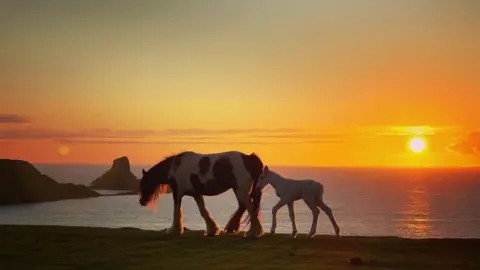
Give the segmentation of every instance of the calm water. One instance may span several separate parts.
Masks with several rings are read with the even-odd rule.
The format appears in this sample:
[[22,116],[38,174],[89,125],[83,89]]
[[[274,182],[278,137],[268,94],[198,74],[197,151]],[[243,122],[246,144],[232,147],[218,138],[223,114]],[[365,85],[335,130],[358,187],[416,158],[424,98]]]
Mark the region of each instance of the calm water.
[[[480,170],[466,169],[444,170],[368,169],[316,168],[273,168],[282,174],[297,178],[315,178],[325,185],[325,201],[331,207],[344,235],[384,235],[417,238],[421,237],[480,238]],[[0,224],[40,224],[115,227],[135,227],[145,229],[163,229],[171,225],[173,211],[171,194],[159,199],[157,213],[139,206],[137,196],[107,197],[0,207]],[[36,165],[42,172],[51,176],[59,182],[88,183],[107,170],[110,166],[72,165]],[[222,229],[238,205],[232,191],[219,196],[206,198],[207,206],[215,219]],[[193,229],[205,229],[204,223],[192,198],[185,197],[183,201],[184,221],[186,227]],[[278,200],[272,188],[268,187],[262,200],[262,222],[265,232],[269,231],[271,223],[271,208]],[[303,234],[308,233],[312,219],[311,212],[301,200],[295,203],[298,230]],[[291,226],[286,206],[278,212],[278,232],[291,233]],[[319,218],[317,233],[322,234],[333,234],[333,229],[326,215],[322,213]],[[142,167],[131,167],[134,174],[139,175]]]

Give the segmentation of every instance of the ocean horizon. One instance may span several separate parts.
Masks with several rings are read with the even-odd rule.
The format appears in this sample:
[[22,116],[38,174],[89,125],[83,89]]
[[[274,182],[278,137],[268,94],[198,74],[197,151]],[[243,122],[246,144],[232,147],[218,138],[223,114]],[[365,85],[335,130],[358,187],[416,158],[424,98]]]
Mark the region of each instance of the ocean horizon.
[[[480,238],[480,197],[477,193],[480,188],[480,169],[476,167],[425,168],[377,167],[310,167],[272,166],[270,168],[287,177],[298,179],[313,179],[322,183],[325,189],[324,200],[331,208],[343,235],[382,236],[396,236],[410,238]],[[156,213],[138,204],[138,196],[132,195],[68,200],[7,206],[0,206],[0,224],[21,224],[108,227],[112,228],[127,227],[158,230],[171,226],[173,211],[173,200],[170,194],[160,197]],[[89,184],[110,168],[112,164],[49,164],[33,163],[38,170],[61,183]],[[222,229],[238,205],[232,190],[218,196],[206,197],[206,204],[213,217]],[[205,229],[205,224],[192,197],[184,197],[182,204],[184,215],[184,226],[190,229]],[[271,209],[279,199],[270,185],[264,192],[261,205],[262,223],[265,232],[269,232],[271,223]],[[297,226],[300,234],[307,234],[312,221],[312,216],[310,211],[300,199],[295,204]],[[291,226],[287,206],[278,211],[278,233],[291,233]],[[317,234],[334,234],[332,226],[326,215],[321,211],[318,222]],[[147,169],[153,166],[148,164],[131,164],[131,171],[139,178],[142,168]]]

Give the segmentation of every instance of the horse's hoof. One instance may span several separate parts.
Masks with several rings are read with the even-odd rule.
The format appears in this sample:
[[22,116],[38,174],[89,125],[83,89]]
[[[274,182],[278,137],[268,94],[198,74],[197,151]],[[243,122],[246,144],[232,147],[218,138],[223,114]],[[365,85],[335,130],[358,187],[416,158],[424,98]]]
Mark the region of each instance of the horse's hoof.
[[212,232],[210,232],[206,231],[205,234],[207,236],[218,236],[220,234],[220,230],[218,229]]
[[295,233],[292,233],[292,238],[296,238],[297,236],[297,232],[293,232]]
[[235,231],[237,230],[233,231],[224,231],[225,235],[226,234],[236,235],[242,232],[240,231]]
[[183,229],[169,228],[167,229],[165,229],[165,233],[169,235],[173,235],[178,236],[183,234],[184,232],[184,230]]
[[250,232],[246,232],[244,235],[245,238],[248,239],[255,239],[260,237],[260,236],[253,234],[255,233]]
[[339,237],[340,239],[340,228],[338,227],[335,228],[335,233],[338,239]]

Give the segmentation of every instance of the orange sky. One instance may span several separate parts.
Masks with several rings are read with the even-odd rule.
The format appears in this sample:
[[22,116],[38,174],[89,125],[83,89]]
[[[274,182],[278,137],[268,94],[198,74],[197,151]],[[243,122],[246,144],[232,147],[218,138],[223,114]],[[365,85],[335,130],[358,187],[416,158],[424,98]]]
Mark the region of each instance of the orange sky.
[[[184,150],[207,152],[234,150],[258,153],[266,163],[275,165],[340,166],[471,166],[480,164],[480,110],[478,106],[480,98],[480,5],[478,1],[379,1],[275,1],[181,2],[169,1],[129,3],[81,1],[75,2],[51,1],[3,1],[0,5],[0,91],[0,157],[23,159],[35,162],[69,162],[107,163],[121,155],[129,156],[132,163],[153,164],[168,154]],[[428,149],[419,155],[408,151],[405,144],[415,134],[422,134],[428,142]]]

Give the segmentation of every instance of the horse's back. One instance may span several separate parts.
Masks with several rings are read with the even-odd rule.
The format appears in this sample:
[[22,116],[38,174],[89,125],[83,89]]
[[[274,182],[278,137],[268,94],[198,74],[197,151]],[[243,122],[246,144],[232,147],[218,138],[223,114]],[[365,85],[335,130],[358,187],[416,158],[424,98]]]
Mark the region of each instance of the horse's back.
[[175,178],[178,184],[182,185],[186,189],[212,189],[212,194],[217,194],[225,189],[236,188],[240,186],[248,186],[251,182],[250,172],[245,161],[250,156],[238,151],[229,151],[214,153],[201,153],[189,151],[178,154],[171,172],[171,177]]

